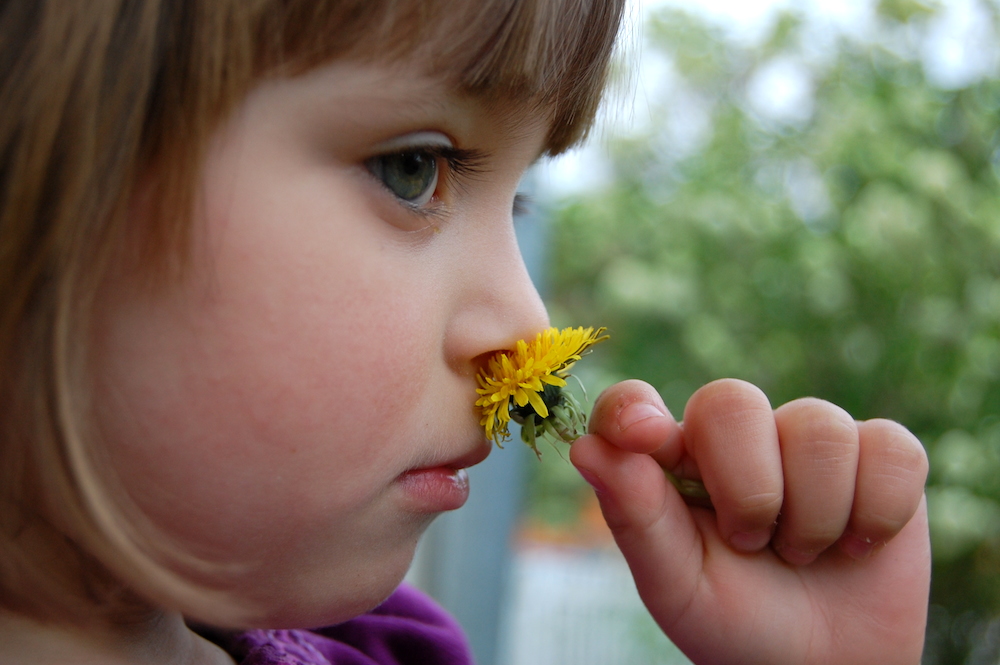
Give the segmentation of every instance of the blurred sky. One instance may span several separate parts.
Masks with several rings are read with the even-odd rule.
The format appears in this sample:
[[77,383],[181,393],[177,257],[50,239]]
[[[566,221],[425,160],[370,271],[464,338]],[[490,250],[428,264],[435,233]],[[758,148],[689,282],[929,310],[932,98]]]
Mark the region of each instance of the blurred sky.
[[959,88],[987,76],[996,76],[1000,59],[1000,41],[981,2],[996,2],[1000,0],[938,0],[939,9],[923,38],[917,40],[913,32],[880,32],[874,9],[877,0],[631,0],[623,54],[635,74],[633,82],[610,99],[590,140],[582,147],[556,159],[545,162],[535,171],[536,195],[543,202],[600,187],[609,177],[603,158],[607,136],[643,132],[654,121],[663,125],[657,131],[679,158],[697,149],[710,132],[709,107],[704,100],[687,90],[667,59],[643,48],[642,23],[650,13],[664,7],[677,7],[701,16],[721,28],[733,41],[751,46],[767,36],[780,10],[794,10],[803,17],[807,47],[800,58],[775,58],[751,77],[746,92],[748,105],[765,121],[790,124],[807,122],[812,112],[810,68],[832,51],[838,37],[845,35],[864,41],[876,41],[904,55],[921,60],[931,81],[943,88]]

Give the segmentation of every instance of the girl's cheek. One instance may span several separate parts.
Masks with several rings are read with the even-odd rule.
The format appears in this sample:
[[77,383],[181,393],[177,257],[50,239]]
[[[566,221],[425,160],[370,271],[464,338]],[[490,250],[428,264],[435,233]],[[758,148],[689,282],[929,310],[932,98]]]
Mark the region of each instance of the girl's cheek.
[[428,419],[425,406],[439,349],[428,302],[396,283],[391,270],[359,280],[327,272],[302,278],[302,264],[284,263],[284,271],[260,261],[217,271],[211,297],[200,287],[156,300],[128,299],[112,304],[101,328],[99,403],[103,428],[126,487],[143,509],[174,534],[212,554],[228,547],[238,533],[240,543],[264,548],[273,536],[245,522],[244,515],[278,518],[305,527],[320,514],[333,523],[339,515],[364,508],[416,450]]

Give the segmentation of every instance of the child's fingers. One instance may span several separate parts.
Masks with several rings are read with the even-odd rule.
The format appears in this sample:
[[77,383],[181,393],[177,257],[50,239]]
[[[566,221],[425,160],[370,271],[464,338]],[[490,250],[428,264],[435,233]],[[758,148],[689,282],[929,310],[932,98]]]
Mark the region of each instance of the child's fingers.
[[876,419],[858,423],[859,441],[859,460],[853,506],[847,529],[841,541],[842,550],[856,558],[865,558],[878,546],[893,538],[912,518],[920,504],[928,470],[927,456],[919,440],[903,426],[890,420]]
[[[680,429],[655,389],[647,383],[637,380],[627,380],[612,386],[604,391],[597,399],[589,422],[589,431],[598,434],[611,444],[626,451],[649,454],[658,451],[657,459],[663,464],[671,466],[676,463],[681,453],[679,445],[667,445],[679,439]],[[665,454],[668,459],[658,459]]]
[[570,449],[570,460],[594,488],[605,519],[629,565],[641,596],[661,625],[670,625],[690,602],[697,589],[703,562],[701,539],[691,512],[666,479],[659,464],[649,455],[624,451],[597,434],[589,434],[577,440]]
[[773,547],[790,564],[805,565],[840,538],[848,522],[854,499],[859,451],[858,428],[853,418],[842,409],[822,400],[809,398],[792,401],[777,409],[774,415],[778,430],[784,471],[784,500]]
[[774,415],[766,396],[752,384],[731,379],[712,382],[698,390],[687,403],[683,427],[684,444],[688,454],[694,458],[717,513],[720,535],[737,550],[748,552],[757,551],[768,544],[783,501],[783,479],[781,455]]

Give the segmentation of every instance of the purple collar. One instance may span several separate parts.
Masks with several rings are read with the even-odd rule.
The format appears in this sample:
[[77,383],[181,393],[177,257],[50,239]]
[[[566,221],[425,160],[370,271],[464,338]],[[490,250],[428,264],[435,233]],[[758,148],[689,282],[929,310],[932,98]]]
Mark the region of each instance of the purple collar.
[[235,634],[219,634],[210,632],[208,636],[229,652],[240,665],[473,665],[473,659],[465,637],[457,622],[425,594],[404,584],[374,610],[341,624],[316,630],[265,630],[257,629]]

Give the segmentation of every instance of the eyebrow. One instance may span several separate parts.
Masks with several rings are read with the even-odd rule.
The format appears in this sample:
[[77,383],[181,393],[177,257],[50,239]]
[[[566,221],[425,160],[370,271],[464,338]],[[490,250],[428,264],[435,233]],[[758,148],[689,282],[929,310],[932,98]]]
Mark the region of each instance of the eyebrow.
[[[529,134],[536,119],[543,123],[544,109],[529,103],[504,104],[492,102],[489,95],[459,90],[444,83],[434,82],[425,89],[409,91],[401,94],[388,92],[365,95],[363,102],[378,105],[382,110],[378,111],[391,122],[411,124],[418,128],[427,118],[449,118],[457,121],[459,125],[469,125],[468,121],[462,120],[468,113],[480,111],[491,115],[500,132],[514,139],[521,134]],[[533,157],[530,166],[538,163],[545,155],[550,146],[546,139]],[[403,97],[406,102],[405,106],[399,103]],[[471,109],[467,104],[471,103],[475,106]]]
[[353,97],[352,101],[359,107],[369,107],[379,110],[364,114],[363,119],[369,121],[376,118],[387,125],[412,125],[414,130],[430,128],[431,120],[447,120],[445,129],[459,130],[471,124],[461,102],[462,98],[439,86],[420,89],[415,88],[400,92],[389,91],[367,92]]
[[[484,112],[492,116],[505,132],[515,134],[532,124],[532,118],[550,115],[548,105],[537,104],[535,98],[504,98],[488,88],[470,89],[452,77],[427,75],[426,80],[428,84],[424,89],[415,92],[415,104],[419,112],[429,115],[447,113],[454,107],[462,107],[464,103],[472,102]],[[544,155],[549,146],[545,144],[534,161]],[[550,118],[546,125],[551,126]]]

